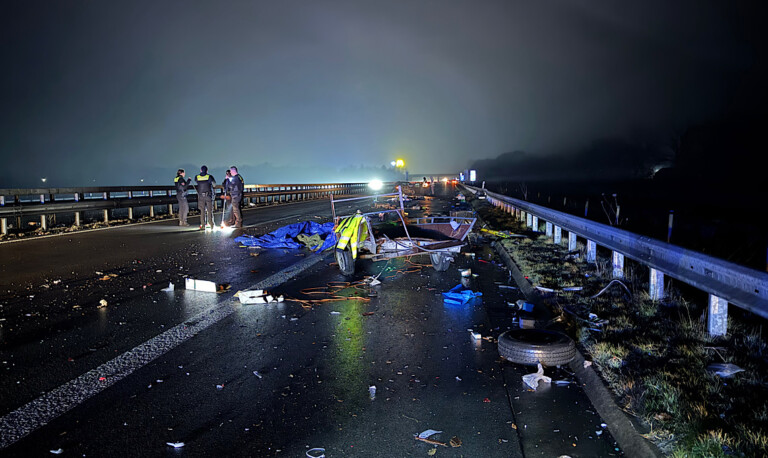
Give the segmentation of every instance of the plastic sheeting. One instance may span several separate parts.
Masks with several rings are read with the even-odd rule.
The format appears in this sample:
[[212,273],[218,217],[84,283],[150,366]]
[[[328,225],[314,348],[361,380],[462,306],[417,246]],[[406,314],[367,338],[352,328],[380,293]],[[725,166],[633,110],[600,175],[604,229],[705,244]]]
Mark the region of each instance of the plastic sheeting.
[[460,284],[457,285],[447,292],[442,293],[445,305],[465,305],[470,304],[473,300],[482,296],[482,292],[475,292]]
[[294,240],[298,235],[303,234],[313,235],[318,234],[325,238],[322,245],[310,247],[313,251],[323,251],[334,246],[336,242],[336,238],[333,232],[334,224],[331,222],[320,224],[313,221],[304,222],[288,225],[280,228],[268,234],[258,237],[245,235],[237,237],[234,241],[246,246],[266,248],[284,248],[295,249],[302,248],[304,245]]

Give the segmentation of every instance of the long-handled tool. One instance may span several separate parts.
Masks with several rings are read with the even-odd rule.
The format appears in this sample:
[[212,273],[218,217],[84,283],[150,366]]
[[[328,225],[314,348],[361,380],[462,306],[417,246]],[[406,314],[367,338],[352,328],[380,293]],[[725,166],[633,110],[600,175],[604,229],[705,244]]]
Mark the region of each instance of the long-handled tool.
[[225,227],[224,223],[224,219],[226,211],[226,207],[227,201],[226,196],[224,196],[222,208],[222,214],[221,225],[220,225],[222,229]]

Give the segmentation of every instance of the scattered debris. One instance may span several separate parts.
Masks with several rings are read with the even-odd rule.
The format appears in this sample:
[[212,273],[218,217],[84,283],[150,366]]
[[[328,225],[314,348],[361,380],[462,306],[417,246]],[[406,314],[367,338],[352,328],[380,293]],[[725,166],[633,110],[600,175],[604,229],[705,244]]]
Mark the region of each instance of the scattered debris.
[[217,286],[214,282],[210,281],[187,278],[185,284],[186,290],[191,290],[207,292],[217,292]]
[[457,285],[447,292],[442,293],[444,300],[444,304],[451,305],[466,305],[476,298],[482,297],[482,292],[475,292],[461,284]]
[[169,286],[165,288],[164,288],[160,291],[167,292],[173,292],[175,289],[175,287],[173,283],[171,282],[169,282]]
[[482,337],[480,333],[472,331],[470,331],[471,335],[474,340],[478,340],[478,341],[482,339]]
[[175,448],[181,448],[185,446],[185,443],[183,442],[167,442],[167,445],[172,447]]
[[53,454],[58,455],[63,453],[63,449],[60,448],[55,450],[50,450],[50,453]]
[[522,377],[524,382],[531,388],[534,390],[536,390],[540,381],[544,381],[546,383],[551,383],[551,378],[544,375],[544,370],[542,365],[538,362],[538,371],[535,373],[527,374]]
[[107,307],[108,304],[106,300],[105,299],[101,299],[99,303],[98,309],[99,308],[103,308]]
[[371,312],[373,311],[369,312],[366,312],[362,313],[362,316],[370,316],[374,315],[375,312]]
[[263,377],[258,371],[253,371],[253,375],[257,376],[260,379],[264,378]]
[[374,400],[376,395],[376,387],[375,385],[371,385],[370,387],[369,385],[369,395],[371,400]]
[[306,452],[306,456],[309,458],[325,458],[325,449],[323,448],[312,448]]
[[451,447],[456,448],[460,447],[462,445],[462,441],[458,436],[454,436],[450,439],[449,443]]
[[744,371],[744,369],[736,365],[729,363],[713,363],[706,367],[708,372],[713,372],[720,377],[725,378],[735,375],[737,373]]
[[424,431],[418,435],[414,435],[414,439],[420,441],[433,445],[439,445],[445,447],[449,447],[446,443],[435,440],[429,438],[430,436],[443,432],[441,431],[437,431],[429,429]]

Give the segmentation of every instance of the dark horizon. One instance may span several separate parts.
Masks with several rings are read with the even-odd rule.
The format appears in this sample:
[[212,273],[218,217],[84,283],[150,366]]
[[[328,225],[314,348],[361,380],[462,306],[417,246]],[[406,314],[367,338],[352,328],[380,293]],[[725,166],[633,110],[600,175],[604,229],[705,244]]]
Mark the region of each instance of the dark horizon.
[[[577,157],[604,139],[627,144],[645,143],[649,154],[665,146],[668,138],[693,127],[741,117],[761,120],[765,112],[766,49],[763,40],[766,6],[761,2],[663,1],[636,4],[584,1],[466,3],[454,1],[364,3],[336,0],[321,4],[254,2],[206,3],[202,2],[10,3],[3,7],[2,88],[1,149],[4,162],[0,178],[8,186],[39,186],[43,177],[60,186],[170,181],[178,167],[206,164],[216,170],[235,164],[259,176],[258,166],[266,164],[275,180],[255,176],[260,181],[363,181],[395,159],[403,158],[409,171],[458,171],[509,152],[522,151],[538,162],[557,155]],[[318,177],[290,180],[311,169]],[[339,172],[352,166],[364,170],[356,174]]]

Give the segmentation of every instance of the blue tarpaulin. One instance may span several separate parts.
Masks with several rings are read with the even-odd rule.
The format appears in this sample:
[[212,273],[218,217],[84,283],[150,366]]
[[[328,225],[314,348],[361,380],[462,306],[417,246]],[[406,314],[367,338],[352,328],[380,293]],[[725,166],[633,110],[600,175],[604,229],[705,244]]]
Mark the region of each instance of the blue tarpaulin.
[[445,305],[464,305],[469,304],[473,300],[482,296],[482,292],[475,292],[459,284],[447,292],[442,293]]
[[334,224],[331,222],[320,224],[313,221],[304,222],[288,225],[280,228],[268,234],[259,237],[244,235],[233,239],[242,245],[266,248],[285,248],[296,249],[305,246],[293,239],[302,234],[313,235],[318,234],[324,237],[324,242],[318,249],[317,246],[309,247],[315,251],[323,251],[334,246],[336,241],[335,236],[333,232]]

